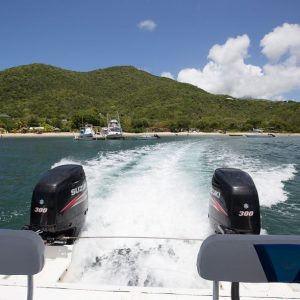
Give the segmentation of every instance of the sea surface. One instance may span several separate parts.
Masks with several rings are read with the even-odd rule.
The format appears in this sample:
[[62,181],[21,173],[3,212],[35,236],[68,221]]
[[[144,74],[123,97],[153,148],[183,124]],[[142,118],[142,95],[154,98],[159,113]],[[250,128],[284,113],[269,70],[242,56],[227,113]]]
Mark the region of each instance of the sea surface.
[[300,137],[252,138],[223,136],[225,137],[177,137],[154,140],[94,141],[75,141],[70,138],[0,138],[0,228],[19,228],[28,223],[32,190],[42,174],[47,170],[58,165],[72,163],[82,164],[86,173],[89,193],[89,210],[86,223],[82,233],[82,237],[117,236],[174,237],[184,240],[136,239],[105,239],[95,238],[78,240],[74,246],[73,261],[65,281],[115,285],[156,286],[190,288],[206,287],[207,283],[199,279],[196,269],[196,258],[200,245],[199,241],[189,241],[188,238],[204,238],[210,234],[207,216],[211,180],[214,170],[219,167],[233,167],[242,169],[252,176],[258,191],[261,208],[263,234],[300,234]]

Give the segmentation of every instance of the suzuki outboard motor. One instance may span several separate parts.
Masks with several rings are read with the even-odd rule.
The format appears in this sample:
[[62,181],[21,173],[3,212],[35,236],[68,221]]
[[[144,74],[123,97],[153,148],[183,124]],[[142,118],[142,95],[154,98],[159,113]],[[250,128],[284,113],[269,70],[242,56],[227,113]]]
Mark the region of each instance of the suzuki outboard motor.
[[[215,233],[226,234],[260,234],[260,213],[258,196],[256,188],[252,179],[249,174],[239,169],[227,168],[219,168],[221,169],[216,169],[212,179],[211,199],[209,205],[209,211],[208,215],[211,226]],[[240,300],[239,291],[239,282],[232,282],[231,287],[231,300]]]
[[[209,215],[210,224],[215,233],[224,234],[259,234],[261,226],[260,219],[260,210],[258,194],[254,183],[249,174],[239,169],[229,168],[220,168],[215,170],[212,180],[212,185],[211,198],[209,208]],[[239,282],[232,282],[231,289],[231,300],[240,300],[239,293]]]
[[51,243],[59,240],[63,237],[77,237],[84,223],[88,209],[88,194],[85,174],[81,165],[70,165],[59,166],[49,170],[44,174],[35,187],[33,192],[31,205],[30,226],[27,228],[38,232],[43,239]]
[[249,174],[239,169],[229,168],[220,168],[215,170],[212,180],[212,185],[211,198],[209,208],[209,216],[210,224],[215,233],[227,233],[250,234],[259,234],[261,225],[260,222],[260,211],[258,195],[255,185]]

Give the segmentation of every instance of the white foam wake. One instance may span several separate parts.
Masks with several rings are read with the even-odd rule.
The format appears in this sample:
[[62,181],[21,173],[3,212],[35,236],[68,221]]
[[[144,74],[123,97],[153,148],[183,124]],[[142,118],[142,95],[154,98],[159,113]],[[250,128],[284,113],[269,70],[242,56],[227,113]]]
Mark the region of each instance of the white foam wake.
[[[249,173],[256,183],[262,205],[268,206],[287,199],[288,195],[284,189],[284,182],[293,178],[296,169],[293,165],[271,166],[262,166],[259,160],[254,160],[234,151],[217,147],[212,143],[199,141],[181,141],[123,151],[106,153],[84,164],[89,190],[89,211],[87,221],[82,236],[94,236],[109,235],[179,237],[205,238],[210,232],[207,220],[208,201],[211,177],[214,169],[218,167],[238,167]],[[200,242],[164,240],[123,239],[89,239],[79,240],[74,249],[73,262],[65,280],[115,285],[159,286],[170,287],[195,288],[207,286],[207,282],[200,280],[196,270],[196,260]],[[74,162],[70,160],[63,160],[55,165]]]
[[[208,230],[206,221],[207,209],[207,203],[202,199],[207,198],[204,190],[201,198],[198,187],[185,169],[180,167],[180,162],[184,161],[187,151],[193,145],[188,143],[174,149],[174,144],[166,144],[150,147],[144,147],[140,149],[107,154],[87,163],[84,167],[87,176],[90,200],[90,207],[85,230],[81,233],[84,236],[115,235],[172,237],[206,237]],[[121,240],[93,239],[79,241],[74,250],[74,258],[67,280],[119,285],[163,286],[191,287],[201,286],[201,281],[196,271],[196,259],[200,244],[196,242],[160,240],[139,240],[133,239]],[[204,205],[198,205],[202,200]]]

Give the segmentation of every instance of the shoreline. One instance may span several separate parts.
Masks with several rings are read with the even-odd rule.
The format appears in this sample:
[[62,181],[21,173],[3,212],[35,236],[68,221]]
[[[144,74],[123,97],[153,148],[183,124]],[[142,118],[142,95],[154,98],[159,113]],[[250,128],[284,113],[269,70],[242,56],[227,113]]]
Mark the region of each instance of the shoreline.
[[[156,134],[161,137],[183,137],[212,136],[216,136],[231,137],[242,137],[248,134],[256,134],[252,132],[229,132],[225,134],[216,132],[181,132],[177,133],[167,132],[154,132],[134,133],[130,133],[124,132],[124,138],[131,138],[143,136],[143,135],[152,136]],[[61,137],[73,137],[73,138],[79,134],[78,132],[61,132],[59,133],[44,133],[40,134],[32,133],[8,133],[0,134],[0,138],[38,138]],[[272,133],[279,137],[284,137],[293,136],[297,137],[300,136],[300,133]],[[267,132],[262,134],[268,134]]]

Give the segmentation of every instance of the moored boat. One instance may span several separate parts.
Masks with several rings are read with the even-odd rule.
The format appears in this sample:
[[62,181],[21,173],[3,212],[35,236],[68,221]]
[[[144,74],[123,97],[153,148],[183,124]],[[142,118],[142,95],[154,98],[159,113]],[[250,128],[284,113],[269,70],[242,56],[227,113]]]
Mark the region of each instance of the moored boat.
[[80,132],[79,135],[75,136],[74,139],[77,140],[93,140],[94,136],[95,136],[95,132],[93,128],[93,125],[89,124],[86,124],[86,125],[80,128]]
[[136,137],[136,139],[141,140],[157,139],[158,139],[161,137],[156,134],[152,135],[146,134],[142,134],[144,135],[140,135]]
[[120,121],[119,114],[118,115],[118,120],[116,119],[111,119],[109,122],[109,117],[107,114],[107,128],[104,128],[103,131],[104,134],[106,139],[124,139],[123,133]]
[[260,133],[262,134],[246,134],[245,136],[248,138],[269,138],[276,137],[275,135],[270,133],[266,134]]

